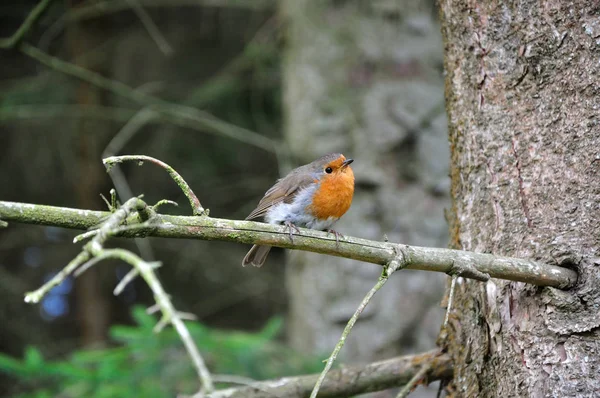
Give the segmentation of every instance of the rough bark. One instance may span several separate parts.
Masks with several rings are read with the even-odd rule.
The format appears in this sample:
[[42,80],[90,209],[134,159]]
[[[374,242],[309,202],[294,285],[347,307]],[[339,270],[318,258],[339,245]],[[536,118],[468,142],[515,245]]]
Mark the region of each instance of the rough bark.
[[[309,162],[327,152],[340,152],[355,159],[356,191],[352,207],[335,228],[343,233],[379,240],[385,235],[393,242],[442,247],[447,245],[447,232],[442,209],[449,204],[447,168],[448,156],[445,116],[443,112],[443,80],[441,72],[441,39],[432,2],[403,1],[386,8],[384,2],[337,1],[315,2],[304,0],[283,1],[283,10],[289,25],[286,60],[284,67],[284,91],[286,118],[286,141],[298,163]],[[337,259],[299,252],[289,254],[287,282],[290,295],[290,340],[296,348],[307,351],[329,352],[334,346],[344,326],[368,290],[376,283],[380,270]],[[367,361],[409,351],[431,348],[442,318],[439,302],[443,288],[443,278],[404,270],[401,276],[394,276],[369,305],[347,341],[342,353],[345,360],[355,362]]]
[[600,144],[599,110],[600,7],[598,2],[581,1],[527,1],[501,2],[446,1],[440,4],[445,44],[446,92],[450,131],[453,214],[451,222],[451,240],[455,248],[520,257],[528,257],[575,268],[579,273],[578,285],[569,291],[535,287],[523,283],[492,280],[485,284],[464,280],[458,286],[448,343],[455,365],[455,374],[452,388],[456,396],[475,397],[505,396],[532,397],[591,397],[600,394],[598,372],[600,361],[600,296],[598,248],[600,241],[600,163],[598,155]]

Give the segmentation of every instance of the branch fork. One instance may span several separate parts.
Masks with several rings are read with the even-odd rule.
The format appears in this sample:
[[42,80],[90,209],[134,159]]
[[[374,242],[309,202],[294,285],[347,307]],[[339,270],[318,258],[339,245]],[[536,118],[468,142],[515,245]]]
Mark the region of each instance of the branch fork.
[[[39,302],[43,296],[73,273],[77,276],[104,259],[119,259],[130,264],[132,268],[113,290],[115,294],[121,293],[124,289],[136,276],[141,275],[152,291],[162,314],[161,318],[154,328],[155,332],[160,332],[167,324],[172,324],[180,336],[191,358],[201,382],[201,391],[209,393],[214,390],[212,379],[201,355],[183,321],[193,317],[189,314],[176,311],[169,297],[164,290],[154,272],[155,269],[161,266],[161,262],[147,262],[132,252],[122,249],[105,249],[104,244],[110,237],[121,234],[125,231],[132,231],[136,233],[146,233],[152,230],[152,224],[158,218],[155,208],[162,204],[170,203],[166,201],[160,201],[154,206],[149,206],[139,197],[130,198],[120,207],[116,207],[116,195],[112,189],[110,203],[105,199],[110,211],[109,215],[103,218],[97,229],[85,233],[75,238],[74,243],[90,237],[92,239],[83,246],[81,253],[53,278],[37,290],[26,294],[25,302],[35,303]],[[123,225],[133,214],[137,214],[140,222],[132,225]],[[193,203],[195,212],[202,208],[197,198]],[[195,196],[188,186],[190,197]]]

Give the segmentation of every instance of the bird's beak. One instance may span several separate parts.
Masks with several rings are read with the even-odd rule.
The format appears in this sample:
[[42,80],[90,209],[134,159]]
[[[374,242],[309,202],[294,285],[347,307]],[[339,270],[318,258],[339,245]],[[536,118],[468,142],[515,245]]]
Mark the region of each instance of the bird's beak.
[[341,168],[344,168],[349,165],[355,160],[352,159],[349,159],[345,160],[342,164]]

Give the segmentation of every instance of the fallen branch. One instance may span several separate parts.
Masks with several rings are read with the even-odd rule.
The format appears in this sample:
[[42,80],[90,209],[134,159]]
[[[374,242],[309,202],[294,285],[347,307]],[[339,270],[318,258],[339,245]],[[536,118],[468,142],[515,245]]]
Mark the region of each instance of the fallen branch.
[[[400,255],[406,264],[405,268],[441,272],[451,274],[456,272],[458,264],[470,264],[476,270],[493,278],[504,279],[560,288],[569,288],[577,282],[577,275],[575,271],[562,267],[540,263],[532,260],[498,256],[486,253],[476,253],[449,249],[412,246],[369,240],[346,236],[336,244],[335,238],[324,232],[305,229],[300,229],[301,233],[291,242],[287,231],[282,227],[258,222],[230,220],[209,217],[175,216],[157,214],[151,226],[144,226],[123,230],[118,236],[135,237],[145,236],[225,241],[248,244],[260,244],[327,254],[382,265],[388,264]],[[86,230],[99,224],[105,217],[110,216],[109,212],[0,201],[0,220]],[[142,222],[138,215],[134,214],[127,220],[128,225]]]
[[[448,355],[440,354],[437,350],[421,354],[392,358],[387,360],[373,363],[360,367],[347,367],[331,371],[323,383],[319,392],[319,398],[350,396],[397,387],[405,385],[419,373],[425,365],[429,367],[420,378],[424,376],[430,382],[452,377],[452,364]],[[316,374],[251,383],[247,386],[215,391],[210,397],[215,398],[303,398],[308,397],[319,375]]]

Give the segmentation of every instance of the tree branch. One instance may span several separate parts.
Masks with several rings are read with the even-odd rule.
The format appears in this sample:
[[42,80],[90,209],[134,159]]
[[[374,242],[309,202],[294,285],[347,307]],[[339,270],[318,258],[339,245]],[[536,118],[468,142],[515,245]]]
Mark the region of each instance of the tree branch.
[[[163,8],[193,6],[202,7],[211,7],[238,8],[244,10],[261,10],[273,8],[277,5],[276,0],[175,0],[144,0],[139,2],[143,7],[150,8]],[[111,14],[129,10],[128,3],[121,0],[107,0],[103,1],[91,2],[84,6],[70,12],[67,16],[68,21],[79,20],[84,20],[107,16]]]
[[[350,396],[397,387],[407,384],[426,365],[430,366],[425,375],[428,381],[434,381],[448,378],[452,376],[452,365],[450,357],[435,350],[423,354],[398,357],[378,362],[372,363],[362,367],[347,367],[331,371],[323,383],[319,394],[319,398]],[[295,398],[307,398],[318,377],[317,374],[294,377],[288,377],[276,380],[255,382],[247,386],[215,391],[210,398],[272,398],[276,397]]]
[[174,124],[192,129],[204,131],[228,137],[260,148],[270,152],[275,152],[275,145],[274,141],[254,132],[221,120],[207,112],[186,106],[172,103],[135,89],[119,81],[107,78],[95,72],[88,70],[77,65],[52,56],[27,43],[22,43],[19,47],[21,52],[52,69],[87,82],[95,86],[121,97],[128,99],[155,111],[161,119],[166,120]]
[[[304,229],[290,241],[288,232],[282,227],[258,222],[220,219],[209,217],[169,216],[157,214],[151,226],[142,226],[122,231],[119,236],[130,237],[149,236],[160,237],[227,241],[248,244],[260,244],[314,252],[349,258],[381,265],[386,265],[398,258],[405,263],[405,268],[448,273],[456,273],[456,264],[471,264],[474,269],[491,277],[559,288],[569,288],[577,282],[577,275],[575,271],[565,268],[529,260],[449,249],[412,246],[375,241],[346,236],[336,244],[335,238],[324,232]],[[6,221],[53,226],[84,230],[97,225],[111,213],[107,212],[0,201],[0,219]],[[127,221],[128,225],[143,221],[135,213]]]
[[0,48],[7,49],[11,49],[16,47],[20,43],[23,38],[33,27],[46,10],[52,1],[53,0],[41,0],[34,8],[26,18],[24,21],[13,35],[7,38],[0,39]]
[[171,166],[157,159],[143,155],[125,155],[121,156],[111,156],[102,160],[108,172],[115,164],[127,161],[137,161],[140,165],[147,161],[157,165],[166,170],[171,177],[180,188],[189,201],[192,209],[192,214],[195,216],[207,215],[199,200],[187,183]]
[[[104,244],[118,229],[123,222],[135,214],[145,223],[151,223],[156,216],[154,209],[148,205],[137,196],[126,201],[121,207],[114,209],[103,219],[91,241],[84,246],[82,252],[60,272],[38,289],[25,295],[25,302],[32,303],[37,303],[53,288],[59,284],[68,276],[77,270],[79,274],[104,259],[119,259],[131,265],[136,271],[128,273],[127,281],[132,280],[135,275],[140,274],[152,291],[157,304],[162,313],[162,318],[157,325],[173,324],[190,356],[202,384],[202,391],[211,393],[214,389],[212,380],[201,355],[183,321],[183,317],[176,310],[167,294],[155,274],[154,269],[158,267],[161,263],[149,263],[128,250],[120,249],[105,249]],[[120,292],[125,282],[116,287],[115,292]]]

